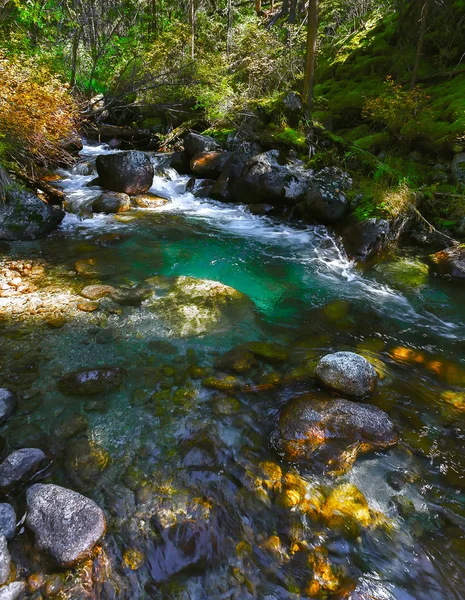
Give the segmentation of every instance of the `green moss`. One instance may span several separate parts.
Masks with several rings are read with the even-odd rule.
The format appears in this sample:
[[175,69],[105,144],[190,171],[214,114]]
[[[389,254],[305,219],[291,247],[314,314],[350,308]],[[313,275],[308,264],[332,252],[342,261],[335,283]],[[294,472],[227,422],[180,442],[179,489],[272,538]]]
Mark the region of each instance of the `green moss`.
[[381,132],[363,137],[358,139],[354,141],[354,145],[358,146],[358,147],[375,153],[380,151],[388,147],[392,143],[392,138],[389,132]]
[[275,140],[280,144],[287,146],[292,147],[299,151],[305,152],[307,148],[307,141],[306,137],[302,132],[292,128],[286,127],[279,133],[274,136]]

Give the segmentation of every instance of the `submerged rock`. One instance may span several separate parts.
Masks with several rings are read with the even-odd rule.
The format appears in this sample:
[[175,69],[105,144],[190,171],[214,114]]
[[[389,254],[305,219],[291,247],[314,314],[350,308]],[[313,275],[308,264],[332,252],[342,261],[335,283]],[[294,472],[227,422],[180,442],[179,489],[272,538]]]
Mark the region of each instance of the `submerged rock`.
[[26,495],[27,507],[26,526],[34,532],[37,547],[41,550],[47,551],[63,567],[73,566],[88,557],[94,547],[104,535],[106,530],[106,520],[103,512],[97,504],[88,498],[74,491],[55,485],[36,484],[29,488]]
[[240,374],[248,371],[252,368],[257,365],[257,361],[253,353],[243,347],[238,347],[231,350],[222,355],[215,363],[216,368],[227,371]]
[[0,424],[6,422],[11,416],[15,409],[17,405],[17,399],[16,395],[12,391],[7,388],[0,388]]
[[126,193],[110,192],[105,192],[92,203],[92,212],[97,213],[114,214],[127,211],[131,208],[130,198]]
[[22,448],[11,453],[0,465],[0,489],[8,489],[14,485],[28,481],[47,463],[47,458],[42,450],[35,448]]
[[327,355],[320,360],[316,368],[315,375],[323,384],[344,394],[351,396],[362,397],[371,394],[375,389],[378,378],[374,367],[370,364],[366,358],[352,352],[339,352]]
[[16,530],[16,514],[13,506],[7,503],[0,503],[0,531],[5,537],[9,542],[14,538]]
[[273,364],[278,364],[283,363],[289,360],[289,354],[286,348],[276,343],[264,342],[249,342],[245,347],[258,358],[266,362]]
[[243,294],[230,286],[214,281],[182,276],[176,278],[172,283],[160,282],[165,295],[161,296],[154,295],[147,301],[149,308],[159,316],[161,322],[172,337],[185,337],[201,335],[226,327],[234,325],[239,317],[252,309],[252,302]]
[[309,395],[294,399],[283,409],[276,428],[272,436],[272,443],[287,461],[306,464],[313,469],[334,474],[342,473],[349,470],[359,454],[367,453],[375,450],[389,448],[397,443],[398,437],[393,423],[386,413],[376,407],[340,399],[315,399]]
[[123,370],[117,367],[100,367],[93,369],[81,369],[64,375],[59,381],[59,389],[63,394],[73,396],[86,396],[110,393],[120,388],[122,384],[124,374]]
[[430,256],[431,266],[433,271],[441,275],[445,275],[450,277],[453,279],[465,279],[465,245],[451,247]]
[[148,156],[142,152],[138,151],[130,151],[113,154],[98,155],[96,163],[99,180],[99,185],[104,188],[116,192],[122,192],[128,194],[139,194],[147,192],[152,185],[154,174],[154,168]]
[[86,439],[78,439],[71,442],[68,446],[65,452],[64,465],[68,475],[77,486],[85,490],[90,489],[94,489],[102,474],[110,464],[110,457],[107,451],[93,442]]

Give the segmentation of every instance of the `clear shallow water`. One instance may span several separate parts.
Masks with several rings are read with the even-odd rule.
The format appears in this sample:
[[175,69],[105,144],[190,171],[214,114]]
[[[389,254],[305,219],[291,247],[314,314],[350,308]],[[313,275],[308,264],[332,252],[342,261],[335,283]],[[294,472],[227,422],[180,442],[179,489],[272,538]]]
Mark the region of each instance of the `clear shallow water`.
[[[19,259],[42,257],[59,287],[77,292],[90,283],[102,282],[128,291],[150,278],[186,276],[217,281],[239,290],[253,301],[253,308],[232,316],[207,334],[179,338],[147,304],[117,307],[104,303],[95,313],[84,313],[57,329],[36,322],[17,324],[3,310],[3,383],[16,386],[25,399],[4,432],[8,447],[40,446],[56,456],[51,481],[68,485],[94,498],[109,515],[109,532],[105,540],[101,582],[94,576],[92,597],[193,599],[214,598],[323,598],[432,599],[465,598],[461,584],[465,576],[464,414],[440,398],[445,391],[460,392],[465,382],[465,310],[462,291],[450,283],[428,277],[420,261],[406,250],[398,261],[362,272],[348,259],[335,235],[322,227],[305,227],[249,214],[245,207],[222,204],[183,193],[188,179],[167,171],[156,176],[151,191],[170,200],[157,210],[135,209],[122,215],[80,219],[99,190],[84,186],[93,178],[62,172],[70,210],[59,230],[44,241],[11,245],[10,254]],[[300,471],[305,486],[320,486],[324,495],[345,481],[358,485],[372,509],[383,512],[391,526],[365,529],[359,537],[348,536],[303,513],[299,506],[283,507],[280,492],[262,486],[264,461],[280,465],[283,477],[298,475],[269,446],[269,436],[280,410],[292,396],[317,389],[310,371],[318,357],[343,348],[365,353],[384,374],[372,403],[389,412],[403,439],[397,449],[359,459],[348,474],[331,480]],[[263,364],[240,378],[241,388],[233,396],[204,388],[195,369],[217,376],[216,358],[236,345],[254,340],[274,341],[288,348],[289,360],[278,366]],[[122,391],[97,398],[64,397],[57,389],[57,379],[70,370],[103,365],[124,367],[127,373]],[[90,274],[76,273],[75,262],[90,260],[94,266]],[[83,157],[92,161],[105,147],[85,147]],[[87,430],[64,429],[80,417],[88,420]],[[27,534],[16,541],[18,557],[24,557]],[[164,157],[152,157],[161,170]],[[270,385],[271,378],[281,379],[282,385]]]

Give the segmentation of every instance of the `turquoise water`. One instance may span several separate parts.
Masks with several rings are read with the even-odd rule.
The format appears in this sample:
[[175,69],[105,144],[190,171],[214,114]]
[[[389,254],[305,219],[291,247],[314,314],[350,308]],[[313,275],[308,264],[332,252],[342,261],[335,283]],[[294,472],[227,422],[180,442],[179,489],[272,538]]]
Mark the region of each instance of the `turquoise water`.
[[[110,528],[95,563],[91,597],[191,599],[216,598],[306,598],[447,599],[465,597],[461,584],[464,578],[465,481],[463,475],[464,413],[443,399],[444,392],[460,393],[465,382],[463,291],[455,285],[429,276],[422,257],[405,248],[395,260],[363,272],[347,258],[337,237],[323,227],[306,227],[249,214],[245,207],[222,204],[183,193],[187,180],[166,169],[155,177],[152,190],[170,201],[157,210],[135,209],[120,216],[79,217],[99,190],[84,187],[92,178],[61,172],[70,210],[59,230],[44,241],[11,245],[8,255],[21,260],[43,258],[50,277],[64,293],[76,294],[89,283],[105,283],[131,294],[155,276],[167,289],[178,275],[210,280],[235,288],[250,300],[239,311],[230,311],[201,334],[180,336],[152,300],[117,307],[105,300],[96,312],[71,314],[59,329],[37,319],[13,320],[9,299],[0,301],[4,338],[3,383],[16,386],[24,400],[3,433],[8,447],[39,445],[55,457],[50,479],[89,495],[105,509]],[[269,445],[270,433],[281,409],[292,397],[318,389],[311,375],[316,360],[325,353],[345,349],[363,352],[384,376],[371,402],[388,412],[397,425],[402,441],[394,450],[361,458],[346,475],[328,480],[285,464]],[[342,482],[353,482],[365,496],[372,511],[381,511],[390,526],[363,528],[359,536],[349,536],[304,513],[299,506],[283,507],[279,492],[261,486],[263,462],[273,462],[286,474],[300,477],[309,490],[317,485],[325,497]],[[238,344],[258,340],[284,345],[289,358],[279,366],[264,363],[239,378],[239,388],[228,394],[203,387],[203,376],[224,377],[214,365],[218,357]],[[64,397],[57,388],[57,378],[75,368],[118,365],[127,371],[121,391],[95,398]],[[26,532],[15,542],[19,564],[29,562]],[[87,419],[87,427],[77,431],[63,428],[78,417]],[[93,260],[91,275],[76,271],[75,262]],[[82,155],[91,160],[105,148],[86,147]],[[34,568],[54,573],[52,566],[39,563]],[[154,155],[153,161],[162,170],[163,159]]]

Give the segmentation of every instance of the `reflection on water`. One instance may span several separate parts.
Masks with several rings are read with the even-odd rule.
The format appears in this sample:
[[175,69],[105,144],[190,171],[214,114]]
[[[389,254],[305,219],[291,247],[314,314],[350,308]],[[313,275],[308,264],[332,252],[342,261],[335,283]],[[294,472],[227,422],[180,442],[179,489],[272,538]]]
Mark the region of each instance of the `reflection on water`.
[[[158,171],[151,191],[171,200],[156,210],[136,209],[115,217],[99,215],[84,219],[99,188],[85,186],[95,177],[61,172],[70,211],[58,232],[39,242],[13,244],[10,253],[17,260],[43,261],[42,308],[33,319],[24,309],[13,314],[23,297],[0,298],[3,337],[2,384],[17,387],[22,397],[19,409],[3,432],[8,449],[29,446],[44,448],[56,457],[51,479],[94,498],[109,516],[109,531],[94,564],[74,572],[71,597],[193,599],[214,598],[261,598],[446,599],[463,597],[465,512],[463,360],[465,307],[460,289],[428,276],[422,261],[408,255],[362,274],[347,257],[336,239],[325,227],[302,227],[248,214],[245,208],[196,198],[183,192],[187,179],[163,170],[163,157],[153,156]],[[382,379],[371,402],[391,415],[403,440],[395,449],[359,459],[347,474],[331,480],[284,464],[268,442],[280,410],[292,397],[318,389],[312,377],[317,359],[328,352],[341,349],[358,351],[372,362]],[[118,392],[88,397],[64,396],[56,383],[65,372],[104,365],[124,368],[124,383]],[[285,360],[259,359],[243,372],[226,375],[217,359],[233,347],[254,340],[278,343],[285,348]],[[218,282],[241,292],[238,298],[228,297],[218,305],[211,283],[200,290],[184,287],[185,276]],[[100,282],[117,290],[83,311],[76,308],[82,288]],[[27,564],[28,540],[25,533],[14,542],[17,564]],[[91,162],[105,147],[84,147],[83,157]],[[340,508],[334,508],[338,490],[350,491]],[[53,320],[47,298],[60,310],[60,321]],[[184,318],[196,327],[187,330],[177,326]],[[84,570],[94,569],[90,584]],[[41,564],[37,567],[53,573],[53,567]]]

